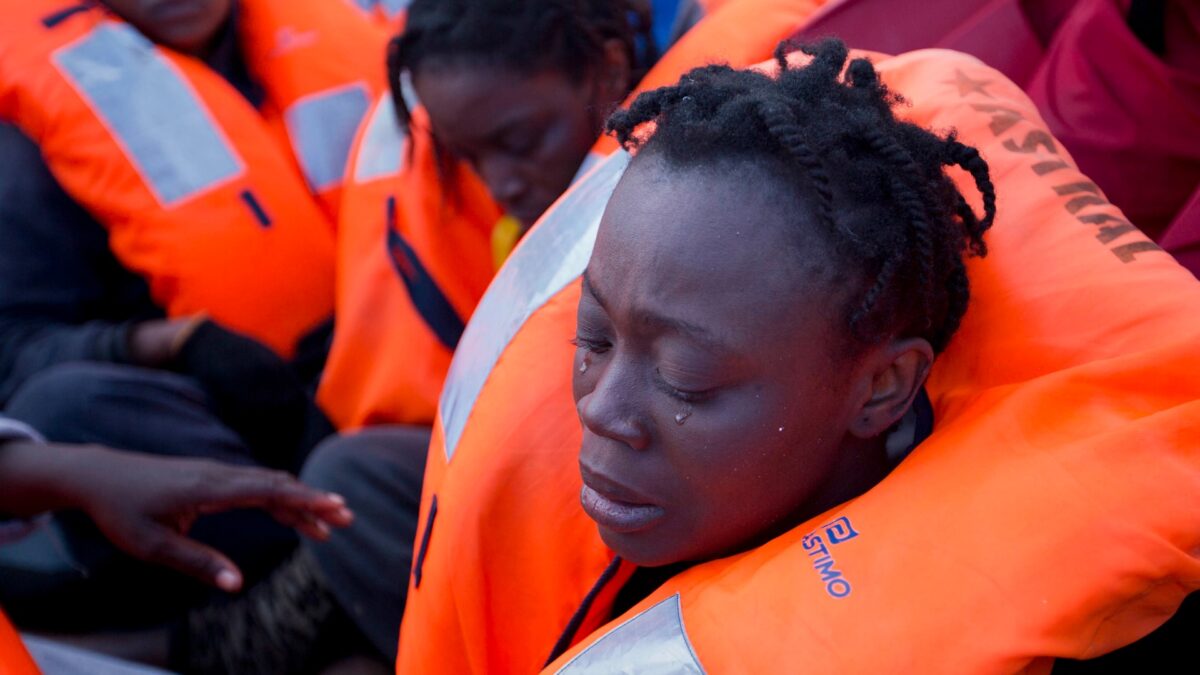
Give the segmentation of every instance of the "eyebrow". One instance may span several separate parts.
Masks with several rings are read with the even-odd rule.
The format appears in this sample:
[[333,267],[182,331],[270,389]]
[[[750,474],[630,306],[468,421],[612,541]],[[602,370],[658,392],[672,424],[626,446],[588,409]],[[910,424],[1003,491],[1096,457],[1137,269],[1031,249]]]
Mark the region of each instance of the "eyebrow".
[[[670,328],[686,335],[692,339],[715,351],[726,352],[730,349],[709,329],[694,323],[675,317],[667,316],[639,308],[634,309],[634,319],[638,324],[660,326]],[[583,287],[605,311],[609,313],[609,306],[602,295],[597,290],[591,279],[586,267],[582,275]]]

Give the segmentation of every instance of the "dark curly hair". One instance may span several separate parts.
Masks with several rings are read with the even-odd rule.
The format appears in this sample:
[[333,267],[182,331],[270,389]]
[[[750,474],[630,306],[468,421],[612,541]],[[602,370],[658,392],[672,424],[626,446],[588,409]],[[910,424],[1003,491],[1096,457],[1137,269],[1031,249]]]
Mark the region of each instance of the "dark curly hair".
[[414,0],[407,11],[405,29],[390,42],[387,61],[393,100],[401,125],[407,128],[411,122],[411,113],[398,86],[403,71],[413,72],[426,62],[483,64],[511,68],[521,73],[532,74],[543,69],[552,69],[580,81],[603,62],[606,42],[614,38],[624,44],[635,82],[653,59],[653,41],[650,35],[650,18],[646,3],[629,0]]
[[[606,125],[626,149],[659,158],[676,167],[701,167],[733,161],[765,166],[811,205],[810,217],[841,270],[851,270],[845,314],[849,332],[859,345],[873,345],[893,335],[926,338],[937,353],[943,350],[958,327],[968,304],[969,288],[963,254],[986,255],[983,235],[994,220],[996,199],[987,164],[976,149],[959,142],[952,132],[945,138],[895,117],[892,107],[903,99],[887,90],[869,60],[855,58],[844,71],[849,51],[840,40],[830,39],[800,49],[813,57],[809,66],[788,67],[789,42],[781,44],[774,53],[781,72],[776,76],[714,64],[688,72],[677,84],[641,94],[628,109],[613,114]],[[980,219],[945,172],[947,166],[959,166],[971,175],[982,198],[984,214]]]

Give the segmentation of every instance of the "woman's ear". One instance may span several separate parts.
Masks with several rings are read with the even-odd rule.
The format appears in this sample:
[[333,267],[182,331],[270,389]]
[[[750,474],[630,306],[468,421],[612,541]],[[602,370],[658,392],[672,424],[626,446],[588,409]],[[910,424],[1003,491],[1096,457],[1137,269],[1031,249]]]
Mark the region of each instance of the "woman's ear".
[[620,104],[632,87],[631,79],[632,75],[632,68],[626,48],[623,42],[617,39],[607,39],[604,44],[604,58],[601,66],[596,73],[596,83],[598,87],[599,97],[605,102],[615,105]]
[[926,379],[933,360],[933,350],[929,342],[922,338],[906,338],[893,341],[872,353],[865,364],[864,376],[868,379],[868,394],[856,417],[852,421],[848,431],[855,436],[864,439],[873,438],[884,433],[903,417]]

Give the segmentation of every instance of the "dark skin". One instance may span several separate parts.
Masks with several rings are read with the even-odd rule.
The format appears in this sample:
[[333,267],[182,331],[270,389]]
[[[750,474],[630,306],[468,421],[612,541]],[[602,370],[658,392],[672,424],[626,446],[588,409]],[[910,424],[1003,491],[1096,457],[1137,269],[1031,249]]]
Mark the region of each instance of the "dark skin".
[[180,52],[196,56],[203,55],[220,29],[232,12],[232,0],[104,0],[105,4],[124,20],[128,22],[154,42]]
[[435,137],[453,155],[468,162],[482,178],[494,198],[527,229],[567,188],[601,130],[603,119],[626,95],[630,86],[630,65],[619,42],[611,41],[606,50],[605,63],[579,82],[550,67],[528,74],[507,67],[465,62],[429,62],[413,73],[413,86],[430,117]]
[[136,558],[170,567],[228,592],[240,590],[244,579],[235,564],[222,553],[188,538],[185,533],[199,516],[233,509],[256,508],[265,510],[282,523],[320,541],[328,538],[331,528],[348,526],[354,518],[341,496],[309,488],[286,473],[257,468],[239,467],[203,460],[156,457],[88,445],[46,445],[22,441],[0,442],[0,512],[8,516],[30,516],[49,511],[78,509],[86,513],[116,546]]
[[807,206],[770,173],[748,164],[680,170],[653,157],[637,158],[618,185],[602,220],[578,310],[578,346],[573,386],[584,434],[579,462],[584,481],[582,503],[608,546],[628,561],[644,566],[703,561],[747,550],[868,489],[887,473],[883,434],[904,415],[924,380],[934,354],[927,340],[895,337],[871,347],[850,351],[842,307],[844,291],[834,287],[823,242],[808,229]]

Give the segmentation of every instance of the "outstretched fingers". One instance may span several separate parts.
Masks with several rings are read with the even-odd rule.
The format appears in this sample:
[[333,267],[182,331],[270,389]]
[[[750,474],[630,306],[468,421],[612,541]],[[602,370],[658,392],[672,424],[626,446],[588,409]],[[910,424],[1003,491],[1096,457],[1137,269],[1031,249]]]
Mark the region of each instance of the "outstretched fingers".
[[321,540],[328,538],[331,528],[348,526],[353,521],[353,514],[340,495],[326,492],[307,486],[291,475],[281,471],[239,467],[222,467],[221,475],[208,482],[210,492],[198,507],[204,514],[239,508],[259,508],[266,511],[283,524],[294,527],[306,535]]

